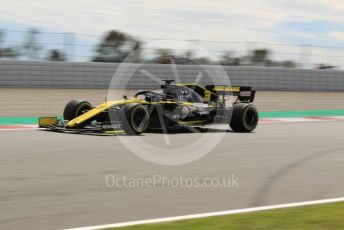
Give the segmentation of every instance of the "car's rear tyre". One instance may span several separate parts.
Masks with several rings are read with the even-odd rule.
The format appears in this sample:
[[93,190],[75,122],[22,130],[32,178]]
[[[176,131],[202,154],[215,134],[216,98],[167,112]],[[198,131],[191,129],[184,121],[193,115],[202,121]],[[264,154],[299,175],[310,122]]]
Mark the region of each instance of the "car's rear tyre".
[[243,103],[233,104],[233,111],[232,116],[230,122],[230,126],[233,131],[238,132],[252,132],[257,126],[259,118],[258,116],[258,112],[255,106],[251,104]]
[[146,131],[149,125],[149,118],[150,118],[149,114],[147,110],[143,105],[136,103],[132,103],[125,105],[122,107],[120,112],[122,125],[123,130],[129,135],[138,135]]
[[92,109],[92,106],[88,101],[80,99],[74,99],[67,103],[67,104],[65,107],[63,114],[64,120],[70,121],[79,116],[83,114]]

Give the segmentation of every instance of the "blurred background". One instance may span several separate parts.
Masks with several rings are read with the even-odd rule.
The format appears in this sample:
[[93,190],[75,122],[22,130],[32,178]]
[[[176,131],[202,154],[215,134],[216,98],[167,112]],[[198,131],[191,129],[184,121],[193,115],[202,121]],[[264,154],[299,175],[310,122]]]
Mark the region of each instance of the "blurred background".
[[155,63],[168,64],[172,58],[178,64],[191,64],[196,62],[202,64],[213,64],[217,63],[230,66],[257,66],[314,69],[343,69],[344,47],[343,4],[337,0],[293,1],[227,1],[163,1],[147,0],[130,2],[119,0],[114,1],[106,0],[95,3],[91,1],[59,1],[61,2],[28,0],[19,4],[14,1],[2,0],[0,11],[0,60],[57,61],[82,62],[122,62],[134,49],[136,54],[125,62],[140,63]]
[[[0,30],[0,59],[5,60],[55,61],[92,62],[111,62],[116,63],[123,62],[129,53],[136,52],[135,58],[127,59],[126,62],[139,63],[150,63],[169,64],[171,58],[174,59],[176,64],[192,64],[196,62],[202,64],[218,64],[232,66],[257,66],[313,69],[311,68],[326,69],[332,68],[343,69],[344,47],[339,47],[323,46],[304,44],[271,43],[248,41],[233,41],[189,40],[149,37],[133,36],[121,31],[115,30],[106,31],[103,35],[45,32],[35,27],[31,27],[26,30],[18,30],[4,29]],[[166,47],[166,42],[169,42],[170,47]],[[165,41],[160,46],[159,41]],[[185,44],[180,48],[178,44]]]

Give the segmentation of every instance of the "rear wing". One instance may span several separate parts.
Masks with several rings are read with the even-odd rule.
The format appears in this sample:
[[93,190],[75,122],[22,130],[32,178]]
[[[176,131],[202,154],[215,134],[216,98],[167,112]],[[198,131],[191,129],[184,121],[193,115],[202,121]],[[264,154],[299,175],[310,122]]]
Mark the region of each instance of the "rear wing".
[[205,88],[210,91],[215,93],[218,95],[231,95],[239,97],[236,99],[241,102],[253,102],[254,100],[256,91],[251,89],[253,88],[249,86],[235,86],[217,85],[206,85]]

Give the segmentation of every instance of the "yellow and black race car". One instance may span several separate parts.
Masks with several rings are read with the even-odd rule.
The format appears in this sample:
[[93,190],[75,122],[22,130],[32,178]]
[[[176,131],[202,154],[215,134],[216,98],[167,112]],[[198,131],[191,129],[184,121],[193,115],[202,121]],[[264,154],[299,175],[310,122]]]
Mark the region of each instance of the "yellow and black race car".
[[167,132],[168,130],[180,127],[202,126],[214,123],[228,123],[234,132],[251,132],[256,128],[258,121],[258,113],[256,107],[252,105],[255,95],[255,91],[248,87],[243,86],[239,87],[216,85],[207,85],[204,87],[198,84],[189,83],[179,84],[172,84],[173,80],[163,80],[164,82],[159,91],[139,91],[130,99],[124,96],[122,100],[108,101],[94,107],[87,101],[78,99],[70,101],[66,106],[63,113],[64,119],[60,120],[55,117],[43,117],[39,118],[39,126],[46,129],[54,131],[74,133],[90,132],[103,133],[125,133],[129,135],[138,135],[149,130],[154,130],[159,129]]

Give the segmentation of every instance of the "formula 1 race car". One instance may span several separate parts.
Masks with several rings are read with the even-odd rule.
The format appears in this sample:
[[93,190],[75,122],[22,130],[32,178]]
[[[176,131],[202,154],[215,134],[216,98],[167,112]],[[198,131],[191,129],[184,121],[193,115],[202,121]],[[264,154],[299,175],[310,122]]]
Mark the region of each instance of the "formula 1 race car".
[[63,120],[56,117],[43,117],[39,118],[39,126],[46,129],[53,131],[75,133],[89,132],[110,133],[117,133],[124,132],[129,135],[138,135],[149,130],[153,130],[158,129],[167,131],[174,128],[202,126],[214,123],[228,123],[234,132],[250,132],[254,130],[258,123],[258,113],[256,108],[252,103],[256,92],[249,87],[241,86],[207,85],[204,87],[198,84],[189,83],[179,84],[173,84],[173,80],[163,80],[164,82],[160,90],[154,91],[139,91],[130,99],[123,95],[123,100],[107,101],[95,107],[92,106],[88,101],[77,99],[70,101],[65,107],[63,115]]

